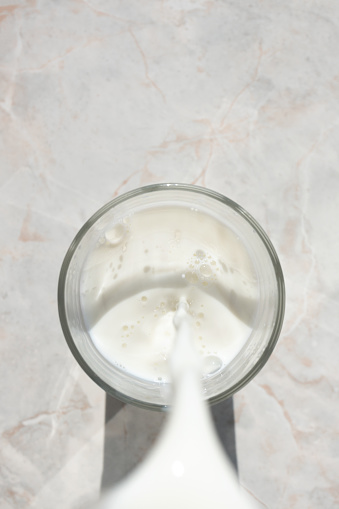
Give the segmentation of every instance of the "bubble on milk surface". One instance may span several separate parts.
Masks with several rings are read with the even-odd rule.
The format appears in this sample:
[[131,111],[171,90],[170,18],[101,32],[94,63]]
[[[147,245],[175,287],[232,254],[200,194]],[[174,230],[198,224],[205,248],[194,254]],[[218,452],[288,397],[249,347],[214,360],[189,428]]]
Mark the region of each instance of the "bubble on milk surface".
[[198,282],[198,277],[196,273],[191,271],[186,271],[184,275],[186,280],[189,283],[194,284]]
[[108,244],[115,246],[119,244],[125,236],[126,230],[123,224],[119,223],[109,230],[105,232],[105,238]]
[[201,260],[205,258],[206,256],[205,252],[203,250],[199,249],[195,252],[194,256],[195,256],[199,259]]
[[200,272],[203,276],[208,277],[212,276],[213,272],[211,266],[207,264],[204,264],[200,266]]
[[221,358],[216,355],[209,355],[204,358],[203,363],[203,375],[206,376],[210,376],[218,372],[221,368],[223,364],[223,362]]
[[217,280],[218,275],[216,274],[221,271],[218,265],[219,261],[211,252],[211,254],[201,249],[196,249],[193,253],[186,261],[186,265],[188,266],[188,270],[182,274],[182,278],[186,280],[188,284],[205,286],[208,286]]

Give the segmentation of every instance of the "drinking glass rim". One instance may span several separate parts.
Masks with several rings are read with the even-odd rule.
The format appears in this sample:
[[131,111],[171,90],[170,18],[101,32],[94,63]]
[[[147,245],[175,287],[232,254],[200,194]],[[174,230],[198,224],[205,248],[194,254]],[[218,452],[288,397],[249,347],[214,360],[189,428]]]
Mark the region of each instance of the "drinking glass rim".
[[247,221],[260,238],[272,262],[277,284],[278,303],[275,323],[269,340],[262,354],[253,366],[239,381],[223,392],[211,397],[207,401],[211,406],[231,396],[237,392],[253,379],[266,363],[274,350],[282,328],[285,310],[285,287],[284,278],[280,262],[274,246],[265,231],[251,214],[234,201],[220,193],[204,187],[191,184],[175,183],[158,183],[144,186],[134,189],[114,198],[96,211],[83,225],[75,236],[66,253],[60,271],[58,285],[58,307],[60,323],[68,346],[77,362],[92,380],[108,393],[122,401],[144,408],[155,410],[165,410],[168,406],[154,403],[144,402],[122,393],[112,387],[98,376],[96,372],[92,369],[80,353],[74,341],[68,323],[64,295],[68,270],[73,257],[81,241],[92,226],[111,209],[128,200],[144,194],[159,191],[186,191],[207,196],[220,202],[233,210]]

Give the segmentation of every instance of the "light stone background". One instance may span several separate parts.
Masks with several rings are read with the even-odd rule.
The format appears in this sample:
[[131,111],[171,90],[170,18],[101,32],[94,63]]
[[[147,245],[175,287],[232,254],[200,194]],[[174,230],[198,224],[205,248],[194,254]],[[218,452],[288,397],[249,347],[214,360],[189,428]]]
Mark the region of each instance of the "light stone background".
[[[260,222],[273,241],[282,262],[287,286],[287,307],[284,328],[276,350],[262,372],[234,398],[240,482],[264,509],[339,509],[338,331],[339,269],[338,253],[339,173],[339,3],[335,0],[238,0],[59,0],[0,0],[0,200],[1,217],[0,262],[0,354],[1,372],[0,508],[75,509],[97,498],[100,490],[103,456],[105,394],[82,372],[69,352],[58,322],[56,295],[58,274],[64,254],[78,229],[99,207],[121,193],[144,184],[167,181],[194,183],[219,191],[243,206]],[[164,417],[127,406],[116,414],[113,429],[117,439],[117,463],[123,470],[146,453]]]

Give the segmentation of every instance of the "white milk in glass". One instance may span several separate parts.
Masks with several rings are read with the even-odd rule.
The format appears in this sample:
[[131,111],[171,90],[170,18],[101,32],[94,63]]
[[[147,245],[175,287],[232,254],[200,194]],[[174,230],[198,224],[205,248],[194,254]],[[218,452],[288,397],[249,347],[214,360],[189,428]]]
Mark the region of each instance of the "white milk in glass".
[[174,315],[181,299],[186,299],[191,323],[193,343],[202,360],[202,377],[210,377],[223,370],[241,350],[251,334],[256,315],[259,293],[256,273],[241,238],[216,218],[197,208],[157,204],[150,210],[144,210],[116,218],[110,227],[104,231],[100,240],[88,256],[83,269],[80,287],[82,308],[89,333],[97,350],[112,364],[140,379],[162,383],[170,382],[171,378],[168,360],[175,338]]

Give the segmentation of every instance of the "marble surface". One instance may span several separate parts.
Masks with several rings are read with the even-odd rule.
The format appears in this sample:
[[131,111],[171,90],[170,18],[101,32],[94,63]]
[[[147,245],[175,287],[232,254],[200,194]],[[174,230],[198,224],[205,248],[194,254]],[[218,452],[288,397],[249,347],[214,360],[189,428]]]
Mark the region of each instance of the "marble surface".
[[[172,181],[198,184],[219,191],[243,206],[263,225],[277,249],[284,271],[287,290],[286,317],[281,337],[271,359],[259,375],[234,397],[236,446],[240,482],[263,509],[339,509],[338,310],[339,293],[338,232],[339,194],[338,148],[339,144],[339,4],[334,0],[254,1],[202,0],[123,1],[119,0],[0,0],[0,302],[1,427],[0,450],[0,508],[77,509],[98,498],[101,487],[105,434],[105,394],[83,373],[68,350],[59,325],[56,296],[58,274],[63,257],[77,230],[100,206],[125,191],[149,183]],[[163,423],[164,415],[127,406],[119,407],[110,423],[110,437],[115,437],[117,478],[146,454]]]

